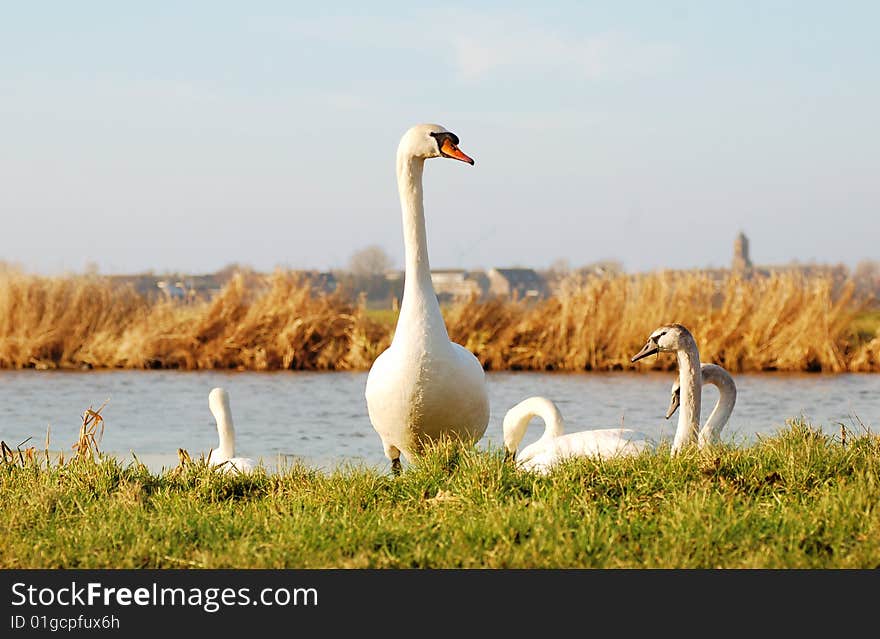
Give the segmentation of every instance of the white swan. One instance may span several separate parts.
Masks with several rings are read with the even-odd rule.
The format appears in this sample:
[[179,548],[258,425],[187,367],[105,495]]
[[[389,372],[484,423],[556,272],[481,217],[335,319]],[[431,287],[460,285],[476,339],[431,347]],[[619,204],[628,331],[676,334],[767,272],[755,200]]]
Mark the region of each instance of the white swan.
[[[737,391],[735,383],[731,375],[721,366],[709,363],[701,363],[701,376],[703,385],[710,384],[714,385],[718,388],[719,396],[714,407],[707,420],[698,433],[698,446],[702,448],[720,442],[720,434],[728,422],[733,410],[736,401]],[[666,414],[667,420],[676,411],[680,403],[680,382],[678,377],[672,385],[670,404]]]
[[365,395],[370,421],[382,440],[385,454],[390,460],[395,474],[401,471],[400,454],[409,461],[418,453],[423,442],[448,434],[472,442],[479,440],[485,432],[489,417],[489,404],[483,368],[475,356],[465,348],[450,341],[432,283],[428,257],[423,203],[422,178],[425,159],[440,157],[452,158],[474,165],[473,160],[458,149],[458,137],[441,126],[432,123],[412,126],[403,136],[398,146],[396,165],[398,187],[402,210],[405,251],[405,282],[401,308],[391,345],[373,363],[366,382]]
[[258,465],[256,461],[250,458],[235,457],[235,436],[229,401],[229,394],[225,389],[217,387],[211,390],[209,394],[209,407],[216,421],[219,438],[219,448],[209,451],[208,462],[211,466],[222,466],[224,472],[232,472],[247,473],[253,471]]
[[653,332],[645,345],[630,361],[635,362],[648,356],[661,352],[676,352],[679,373],[680,395],[680,409],[678,424],[671,449],[672,454],[678,453],[684,446],[697,441],[700,424],[702,377],[699,352],[695,340],[687,328],[679,324],[668,324],[660,327]]
[[[519,402],[506,413],[503,422],[503,433],[506,459],[513,457],[522,468],[545,474],[555,464],[565,458],[586,456],[606,458],[638,454],[645,450],[655,449],[655,443],[646,433],[624,428],[614,428],[580,431],[564,435],[564,420],[555,403],[545,397],[535,396]],[[541,438],[524,448],[517,457],[516,451],[530,422],[536,415],[545,422],[545,430]]]

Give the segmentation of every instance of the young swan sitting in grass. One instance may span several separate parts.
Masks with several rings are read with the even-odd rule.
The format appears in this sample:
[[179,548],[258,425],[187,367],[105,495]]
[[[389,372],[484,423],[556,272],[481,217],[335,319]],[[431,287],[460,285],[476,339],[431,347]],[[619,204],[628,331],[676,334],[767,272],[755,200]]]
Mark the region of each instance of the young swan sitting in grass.
[[211,390],[209,394],[209,407],[216,421],[219,438],[219,447],[210,451],[208,457],[208,464],[212,466],[221,466],[224,472],[232,472],[247,473],[253,471],[258,465],[256,461],[250,458],[235,457],[235,438],[228,393],[225,389],[217,387]]
[[[698,447],[702,448],[720,442],[720,434],[728,422],[736,401],[737,389],[733,379],[727,371],[719,365],[708,363],[701,363],[701,376],[703,385],[710,384],[715,385],[719,391],[719,397],[705,424],[701,428],[698,435]],[[666,420],[677,410],[680,404],[680,379],[677,378],[672,387],[670,404],[666,414]]]
[[[537,396],[525,399],[510,409],[503,419],[503,432],[506,458],[514,458],[523,469],[546,474],[554,464],[568,457],[593,457],[606,458],[638,454],[647,449],[654,450],[655,444],[647,434],[632,429],[616,428],[588,430],[564,434],[564,419],[555,403],[544,397]],[[540,439],[524,448],[518,456],[516,452],[530,422],[535,416],[544,420],[545,430]]]
[[671,450],[673,455],[688,445],[696,442],[700,426],[702,377],[701,373],[700,356],[695,340],[687,328],[680,324],[668,324],[658,328],[650,335],[646,344],[630,361],[635,362],[648,356],[662,352],[676,352],[679,373],[680,395],[680,406],[679,419]]

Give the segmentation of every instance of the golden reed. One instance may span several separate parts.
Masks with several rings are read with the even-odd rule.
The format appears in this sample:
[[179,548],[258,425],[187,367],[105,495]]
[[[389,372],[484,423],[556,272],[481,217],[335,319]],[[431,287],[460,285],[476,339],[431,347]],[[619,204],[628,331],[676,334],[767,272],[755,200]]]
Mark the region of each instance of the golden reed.
[[[451,338],[473,351],[487,370],[570,370],[673,369],[674,358],[658,357],[632,365],[628,359],[641,348],[648,334],[661,323],[679,322],[689,327],[698,342],[703,362],[716,362],[731,371],[880,371],[880,335],[861,340],[851,327],[864,303],[854,300],[850,283],[835,291],[831,278],[790,272],[754,279],[728,278],[719,282],[702,273],[658,273],[566,280],[557,296],[538,302],[499,300],[457,302],[444,311]],[[0,368],[151,368],[263,370],[294,369],[330,370],[365,369],[390,342],[394,326],[373,320],[365,309],[336,294],[316,294],[297,273],[278,271],[249,286],[236,274],[212,300],[184,303],[166,300],[147,300],[132,289],[117,286],[101,276],[42,277],[7,269],[0,272]]]

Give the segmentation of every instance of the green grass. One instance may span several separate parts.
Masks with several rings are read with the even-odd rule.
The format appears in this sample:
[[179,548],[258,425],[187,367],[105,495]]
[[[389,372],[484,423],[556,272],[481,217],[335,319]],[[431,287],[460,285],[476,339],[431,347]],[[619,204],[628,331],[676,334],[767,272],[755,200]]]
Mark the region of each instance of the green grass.
[[860,342],[865,342],[869,341],[880,334],[880,310],[863,311],[857,314],[853,321],[851,329],[856,338]]
[[0,492],[4,509],[0,524],[0,568],[187,567],[305,567],[786,568],[877,568],[880,564],[880,438],[868,432],[831,437],[803,422],[793,421],[778,435],[747,446],[727,446],[670,457],[667,448],[635,458],[606,461],[570,460],[545,477],[515,469],[497,450],[488,452],[449,443],[439,444],[397,478],[380,471],[350,467],[329,474],[298,465],[279,473],[230,478],[195,462],[158,475],[135,463],[125,466],[111,458],[97,463],[73,460],[63,465],[6,462],[0,466]]
[[398,310],[388,309],[368,309],[365,311],[368,318],[381,324],[391,326],[393,327],[396,323],[398,318],[399,312]]

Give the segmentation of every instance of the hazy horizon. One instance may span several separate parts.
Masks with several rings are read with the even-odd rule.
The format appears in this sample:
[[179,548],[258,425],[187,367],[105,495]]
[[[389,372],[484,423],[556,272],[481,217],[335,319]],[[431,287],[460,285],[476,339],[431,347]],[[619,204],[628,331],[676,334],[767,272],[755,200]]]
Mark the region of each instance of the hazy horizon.
[[[0,267],[12,268],[28,274],[45,275],[69,275],[92,274],[114,276],[127,276],[150,275],[159,277],[166,276],[206,276],[235,267],[252,271],[256,273],[267,273],[276,269],[317,272],[333,272],[337,273],[351,271],[348,264],[323,268],[305,265],[295,266],[278,264],[265,268],[260,268],[248,263],[234,261],[209,269],[184,270],[171,268],[151,267],[135,271],[104,271],[97,262],[85,262],[82,266],[52,271],[31,268],[19,262],[0,260]],[[556,262],[545,265],[538,265],[521,262],[516,263],[480,264],[464,267],[431,266],[432,274],[441,271],[487,271],[492,268],[506,269],[517,268],[528,268],[541,272],[556,271],[560,273],[573,272],[581,268],[591,268],[603,263],[614,263],[622,272],[631,274],[655,272],[665,270],[701,270],[730,269],[733,256],[732,244],[729,262],[677,267],[659,265],[643,269],[627,268],[626,264],[612,258],[579,264],[573,264],[561,259]],[[764,268],[795,266],[814,267],[832,267],[843,266],[852,271],[858,263],[851,265],[841,260],[834,261],[799,260],[795,258],[784,262],[753,262],[753,268],[759,269]],[[393,264],[388,271],[404,272],[403,264]],[[880,259],[866,258],[862,261],[880,264]]]
[[6,224],[0,243],[0,259],[38,273],[80,272],[93,262],[101,273],[210,273],[236,262],[264,272],[277,267],[328,270],[344,268],[354,251],[379,244],[401,269],[404,251],[393,160],[400,135],[413,123],[438,122],[456,133],[476,166],[438,159],[429,161],[424,177],[430,263],[434,269],[527,265],[541,270],[563,259],[573,266],[614,259],[628,271],[729,266],[737,232],[748,235],[754,264],[820,263],[854,266],[861,260],[880,259],[877,237],[880,196],[877,151],[880,146],[880,45],[875,34],[880,8],[876,3],[756,2],[712,6],[696,2],[531,5],[447,2],[420,9],[403,2],[334,5],[332,13],[306,4],[198,2],[169,6],[123,6],[110,3],[63,5],[16,4],[7,8],[0,29],[0,115],[4,123],[0,212]]

